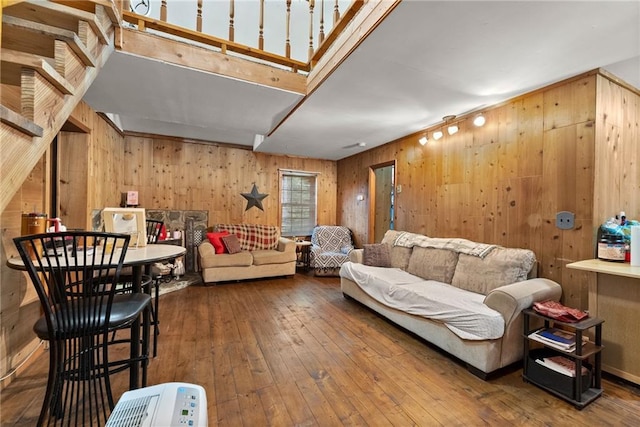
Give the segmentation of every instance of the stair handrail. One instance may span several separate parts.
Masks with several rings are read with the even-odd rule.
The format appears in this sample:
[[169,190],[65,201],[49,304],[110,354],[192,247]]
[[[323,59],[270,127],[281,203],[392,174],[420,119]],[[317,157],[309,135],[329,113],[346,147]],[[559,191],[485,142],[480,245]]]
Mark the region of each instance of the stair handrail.
[[[250,3],[255,4],[257,20],[255,29],[258,35],[255,47],[237,41],[238,14],[235,0],[228,0],[229,7],[226,37],[216,36],[203,31],[204,26],[211,18],[205,14],[205,8],[209,2],[205,0],[197,0],[195,13],[192,20],[195,24],[193,29],[170,21],[172,6],[180,7],[179,1],[161,0],[159,11],[153,11],[154,16],[145,15],[130,11],[133,4],[149,3],[149,0],[121,0],[123,21],[136,27],[141,31],[152,30],[164,34],[215,47],[225,54],[229,52],[289,68],[293,71],[309,72],[336,39],[339,34],[368,0],[352,0],[343,14],[340,10],[340,0],[297,0],[308,3],[308,32],[303,36],[307,40],[303,43],[308,46],[308,57],[306,61],[291,57],[291,27],[296,26],[300,28],[299,21],[293,21],[302,17],[292,13],[292,3],[296,0],[281,0],[275,1],[256,0]],[[285,14],[283,18],[284,27],[283,54],[265,51],[265,40],[271,29],[265,27],[266,7],[282,8]],[[330,19],[325,19],[326,12],[331,14]],[[317,26],[317,38],[314,30]],[[294,10],[300,11],[300,7]]]

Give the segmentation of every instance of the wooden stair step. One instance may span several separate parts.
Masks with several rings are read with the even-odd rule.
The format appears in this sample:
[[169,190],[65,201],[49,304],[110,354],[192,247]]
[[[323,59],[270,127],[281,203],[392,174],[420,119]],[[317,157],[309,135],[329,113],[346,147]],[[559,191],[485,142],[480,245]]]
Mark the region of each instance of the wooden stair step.
[[99,10],[101,7],[113,25],[119,26],[120,24],[121,18],[114,2],[110,0],[51,0],[52,2],[65,5],[88,12],[99,14]]
[[66,95],[72,95],[75,89],[49,64],[45,58],[32,54],[3,48],[0,50],[1,70],[1,75],[2,83],[19,86],[21,84],[22,68],[29,68],[34,69],[62,93]]
[[32,121],[22,116],[14,111],[3,105],[0,105],[0,122],[4,123],[32,137],[43,137],[43,128],[39,126]]
[[96,60],[79,38],[77,34],[72,31],[11,16],[2,14],[2,46],[12,50],[23,51],[46,57],[55,57],[53,40],[61,40],[67,43],[73,52],[75,53],[85,66],[96,67]]
[[46,2],[33,2],[25,1],[12,6],[3,12],[11,16],[64,29],[78,33],[79,22],[83,21],[87,22],[102,44],[109,44],[109,38],[99,22],[95,14],[61,4]]

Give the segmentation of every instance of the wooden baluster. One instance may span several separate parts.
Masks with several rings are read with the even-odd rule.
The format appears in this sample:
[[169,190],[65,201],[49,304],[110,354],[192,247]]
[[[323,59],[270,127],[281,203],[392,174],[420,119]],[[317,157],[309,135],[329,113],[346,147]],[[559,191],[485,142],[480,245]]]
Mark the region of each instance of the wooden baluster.
[[308,53],[309,59],[310,61],[313,56],[313,50],[314,52],[313,45],[313,11],[315,4],[315,0],[308,0],[309,2],[309,11],[310,21],[309,38],[310,36],[309,48]]
[[162,0],[161,4],[160,13],[160,20],[164,22],[168,21],[167,20],[167,0]]
[[234,41],[234,0],[230,0],[230,10],[229,31],[229,41]]
[[290,58],[291,51],[290,38],[290,26],[291,4],[291,0],[286,0],[286,33],[285,50],[285,54],[287,58]]
[[258,47],[260,50],[264,50],[264,40],[263,36],[264,18],[264,0],[260,0],[260,5],[259,26],[259,32]]
[[339,5],[338,0],[335,0],[334,12],[333,17],[333,25],[335,26],[338,21],[339,21],[340,17]]
[[321,0],[320,24],[319,40],[318,42],[319,46],[323,42],[325,37],[324,30],[324,0]]
[[197,13],[196,24],[196,28],[198,32],[202,32],[202,6],[203,0],[198,0],[197,3]]

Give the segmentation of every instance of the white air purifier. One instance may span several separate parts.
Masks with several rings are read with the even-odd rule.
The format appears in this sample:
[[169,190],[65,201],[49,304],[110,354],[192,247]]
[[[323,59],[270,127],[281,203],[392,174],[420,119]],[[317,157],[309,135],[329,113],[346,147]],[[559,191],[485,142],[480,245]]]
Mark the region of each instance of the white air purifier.
[[125,392],[116,405],[107,422],[106,427],[122,427],[185,426],[204,427],[208,426],[206,393],[203,387],[192,384],[175,382],[156,385]]

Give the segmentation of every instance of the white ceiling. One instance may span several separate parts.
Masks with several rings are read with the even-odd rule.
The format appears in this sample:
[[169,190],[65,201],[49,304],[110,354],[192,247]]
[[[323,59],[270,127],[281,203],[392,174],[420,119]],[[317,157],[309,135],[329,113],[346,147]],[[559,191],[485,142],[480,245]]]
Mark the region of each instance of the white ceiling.
[[268,135],[285,115],[298,104],[303,103],[272,134],[254,147],[255,151],[337,160],[405,136],[440,122],[445,115],[460,114],[494,104],[574,75],[601,67],[640,89],[640,1],[519,1],[513,2],[404,0],[385,20],[313,94],[305,99],[300,95],[117,52],[113,54],[84,98],[94,110],[112,114],[123,130],[253,146],[257,135]]

